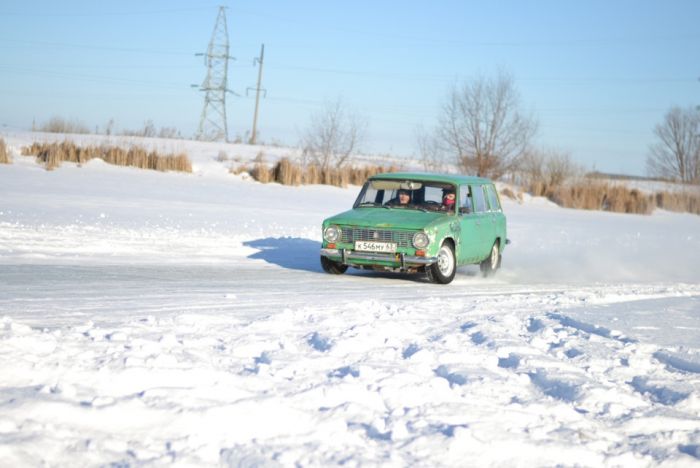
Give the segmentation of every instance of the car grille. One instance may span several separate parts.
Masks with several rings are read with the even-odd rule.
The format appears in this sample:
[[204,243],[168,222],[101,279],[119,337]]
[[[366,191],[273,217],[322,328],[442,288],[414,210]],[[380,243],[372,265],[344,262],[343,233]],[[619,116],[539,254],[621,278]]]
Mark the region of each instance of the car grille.
[[341,227],[342,232],[341,243],[352,243],[355,241],[368,241],[389,242],[393,242],[397,243],[398,247],[412,247],[412,238],[416,231],[402,231],[382,230],[362,228],[355,228]]

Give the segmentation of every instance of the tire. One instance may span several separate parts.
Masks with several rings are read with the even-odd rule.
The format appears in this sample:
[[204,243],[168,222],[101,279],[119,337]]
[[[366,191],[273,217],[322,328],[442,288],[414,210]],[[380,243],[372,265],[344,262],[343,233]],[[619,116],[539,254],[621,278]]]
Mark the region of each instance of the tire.
[[321,265],[324,271],[328,273],[337,275],[342,274],[347,270],[348,266],[332,260],[324,256],[320,256]]
[[427,267],[426,268],[426,273],[429,280],[435,283],[442,284],[449,284],[454,279],[456,272],[456,262],[453,245],[449,242],[444,242],[438,252],[438,262]]
[[489,256],[480,263],[480,269],[484,277],[489,277],[494,275],[501,265],[501,261],[502,257],[500,253],[498,240],[493,243]]

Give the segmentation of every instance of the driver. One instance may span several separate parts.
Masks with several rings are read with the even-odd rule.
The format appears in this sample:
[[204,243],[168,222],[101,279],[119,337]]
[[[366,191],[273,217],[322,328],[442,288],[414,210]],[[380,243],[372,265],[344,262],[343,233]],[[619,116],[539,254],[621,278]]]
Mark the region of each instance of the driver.
[[399,189],[396,197],[391,200],[388,204],[395,206],[406,206],[411,203],[411,195],[409,190],[403,189]]
[[408,205],[411,201],[411,196],[409,191],[408,190],[400,189],[398,192],[398,204],[401,205]]

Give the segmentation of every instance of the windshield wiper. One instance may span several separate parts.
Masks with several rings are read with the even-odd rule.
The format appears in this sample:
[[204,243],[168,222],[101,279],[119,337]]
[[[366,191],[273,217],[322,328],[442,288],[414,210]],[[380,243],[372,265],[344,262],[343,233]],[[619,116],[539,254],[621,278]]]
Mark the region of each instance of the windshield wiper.
[[377,206],[377,203],[371,202],[363,202],[359,204],[358,207],[369,206],[373,206],[371,207]]

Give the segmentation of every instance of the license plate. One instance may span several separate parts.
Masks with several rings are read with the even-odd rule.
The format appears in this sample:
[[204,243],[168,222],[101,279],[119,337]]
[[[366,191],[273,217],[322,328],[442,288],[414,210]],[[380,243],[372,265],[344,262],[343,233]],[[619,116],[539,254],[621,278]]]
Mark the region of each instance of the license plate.
[[360,241],[355,241],[355,250],[362,251],[374,252],[389,253],[395,253],[397,248],[397,243],[382,242]]

